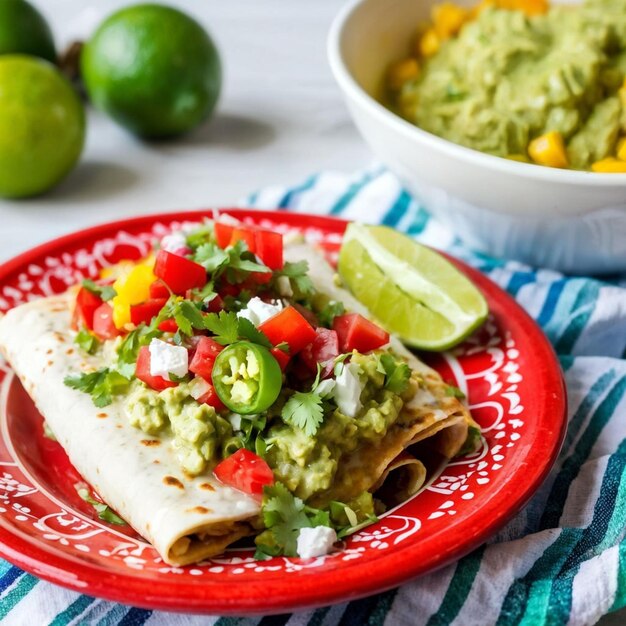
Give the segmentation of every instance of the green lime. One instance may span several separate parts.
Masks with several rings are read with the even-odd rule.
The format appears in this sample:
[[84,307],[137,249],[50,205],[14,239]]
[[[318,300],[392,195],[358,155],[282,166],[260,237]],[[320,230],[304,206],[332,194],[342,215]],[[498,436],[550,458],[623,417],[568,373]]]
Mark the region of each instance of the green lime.
[[485,299],[471,281],[442,256],[433,250],[388,227],[351,224],[346,231],[339,258],[338,269],[343,282],[388,331],[398,335],[406,343],[415,347],[430,350],[444,350],[458,343],[466,337],[486,319],[488,308]]
[[23,197],[39,194],[56,184],[73,168],[81,153],[84,141],[85,125],[83,106],[79,98],[69,83],[54,66],[46,61],[25,55],[0,55],[0,195],[8,197]]
[[83,80],[92,102],[134,133],[149,138],[173,136],[193,129],[211,114],[217,101],[221,85],[221,65],[216,47],[207,32],[194,20],[176,9],[160,5],[144,4],[122,9],[105,20],[84,47],[81,59],[81,68]]
[[55,62],[56,54],[52,33],[44,17],[30,4],[24,0],[0,0],[0,54],[26,54],[36,56]]

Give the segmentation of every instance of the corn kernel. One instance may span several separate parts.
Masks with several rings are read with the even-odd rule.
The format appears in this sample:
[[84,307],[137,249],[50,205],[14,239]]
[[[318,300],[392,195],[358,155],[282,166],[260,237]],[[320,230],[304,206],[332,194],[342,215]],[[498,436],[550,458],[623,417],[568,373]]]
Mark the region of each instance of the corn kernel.
[[496,0],[481,0],[480,2],[470,9],[468,19],[473,20],[477,19],[481,12],[487,8],[496,6]]
[[528,147],[528,154],[534,162],[541,165],[560,168],[564,168],[568,167],[568,161],[562,135],[556,131],[551,131],[538,137],[531,141]]
[[527,16],[532,16],[544,14],[549,10],[548,0],[496,0],[497,5],[499,8],[511,10],[516,10],[524,12]]
[[432,26],[421,36],[419,47],[420,53],[425,57],[430,57],[437,53],[440,47],[440,39]]
[[418,61],[413,58],[408,58],[393,65],[389,70],[387,78],[389,87],[394,90],[399,90],[406,82],[419,76],[420,68]]
[[608,157],[592,164],[591,168],[593,172],[604,173],[626,173],[626,162],[612,157]]
[[457,35],[461,28],[467,20],[469,16],[469,12],[466,8],[458,6],[450,2],[446,2],[436,5],[432,8],[431,15],[433,23],[433,27],[440,40],[448,39]]

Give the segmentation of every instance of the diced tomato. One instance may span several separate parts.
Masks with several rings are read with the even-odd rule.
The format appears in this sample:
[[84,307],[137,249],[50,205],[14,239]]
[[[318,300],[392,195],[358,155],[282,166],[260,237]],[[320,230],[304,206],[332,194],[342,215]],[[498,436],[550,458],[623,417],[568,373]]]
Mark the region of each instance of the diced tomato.
[[327,376],[332,372],[334,365],[334,360],[339,354],[339,341],[336,331],[327,329],[319,326],[316,330],[316,336],[314,340],[301,351],[299,357],[307,366],[312,372],[316,372],[318,362],[323,366],[322,375]]
[[214,232],[217,244],[220,248],[224,249],[230,244],[232,237],[234,229],[234,225],[218,221],[214,222]]
[[150,286],[149,291],[151,299],[166,299],[170,297],[171,293],[168,287],[163,281],[159,279],[153,282]]
[[283,266],[283,239],[282,234],[267,230],[260,229],[255,233],[256,253],[266,266],[273,270],[281,269]]
[[151,388],[157,391],[161,391],[165,389],[177,386],[177,383],[166,379],[160,376],[152,376],[150,372],[150,363],[151,357],[148,345],[144,346],[139,349],[135,375],[138,379],[142,381]]
[[198,341],[194,355],[189,366],[190,371],[210,382],[215,360],[217,356],[225,347],[208,337],[203,337]]
[[337,333],[339,340],[339,348],[343,353],[355,350],[364,353],[378,348],[389,342],[389,333],[357,313],[351,313],[335,317],[333,324],[333,328]]
[[121,334],[120,330],[115,326],[113,319],[113,309],[109,304],[105,302],[98,307],[94,313],[93,318],[93,331],[100,339],[105,340],[112,339]]
[[293,306],[289,306],[267,320],[259,326],[259,330],[263,332],[274,346],[286,341],[289,346],[291,355],[295,354],[301,350],[315,339],[316,335],[315,329],[311,325]]
[[94,316],[95,311],[104,303],[101,298],[82,287],[77,294],[75,312],[78,324],[83,323],[89,330],[93,330]]
[[174,319],[170,318],[165,320],[159,324],[158,328],[163,332],[168,332],[175,333],[179,330],[178,325]]
[[154,272],[157,277],[162,279],[173,292],[179,295],[183,295],[188,289],[201,288],[207,283],[207,276],[206,271],[203,266],[184,257],[160,249],[157,254]]
[[235,227],[232,232],[231,241],[230,239],[229,245],[233,245],[241,240],[245,242],[249,251],[255,254],[256,250],[256,238],[255,231],[251,228],[241,226],[243,227]]
[[220,288],[219,294],[222,298],[226,298],[227,296],[236,297],[238,296],[241,290],[241,285],[233,285],[228,283],[224,283]]
[[265,284],[269,283],[272,279],[272,272],[252,272],[250,275],[251,280],[258,285]]
[[262,495],[264,486],[274,484],[273,472],[267,463],[260,457],[243,447],[217,465],[214,470],[214,475],[223,483],[246,493],[254,495]]
[[277,361],[282,371],[285,370],[290,360],[290,355],[278,348],[272,348],[271,353]]
[[212,313],[221,311],[224,307],[224,301],[218,294],[208,303],[207,310]]
[[296,309],[311,325],[315,327],[319,326],[319,321],[317,315],[310,309],[298,303],[294,303],[293,305]]
[[206,404],[213,407],[217,412],[222,411],[226,408],[218,396],[213,385],[209,383],[209,388],[207,392],[196,400],[201,404]]
[[167,302],[166,297],[161,299],[152,299],[140,304],[132,305],[130,309],[131,322],[136,325],[143,323],[149,324],[154,317],[160,312]]

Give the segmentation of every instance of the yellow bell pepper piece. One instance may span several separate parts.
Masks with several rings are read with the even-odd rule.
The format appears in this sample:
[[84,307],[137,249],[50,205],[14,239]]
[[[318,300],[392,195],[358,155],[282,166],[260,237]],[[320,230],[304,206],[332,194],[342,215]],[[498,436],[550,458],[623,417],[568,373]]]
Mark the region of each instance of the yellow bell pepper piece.
[[541,15],[546,13],[549,8],[548,0],[496,0],[498,8],[521,11],[530,16]]
[[418,61],[413,58],[408,58],[396,63],[389,69],[387,79],[389,87],[393,90],[400,90],[405,83],[410,80],[418,77],[420,72],[420,67]]
[[434,28],[432,27],[424,32],[419,42],[419,51],[422,56],[426,57],[430,57],[437,53],[440,47],[441,41]]
[[616,152],[618,159],[625,161],[626,161],[626,137],[622,137],[622,138],[618,140],[617,146],[617,150]]
[[130,323],[130,306],[141,303],[149,299],[149,291],[150,285],[157,279],[153,272],[153,262],[147,261],[133,266],[124,274],[118,277],[113,286],[117,295],[112,299],[111,303],[113,310],[113,319],[115,326],[119,329]]
[[592,164],[591,168],[593,172],[604,173],[626,173],[626,162],[612,157],[608,157]]
[[445,40],[457,35],[460,30],[467,20],[469,16],[469,12],[466,8],[458,6],[451,2],[445,2],[432,7],[431,16],[434,30],[440,40]]
[[528,147],[528,154],[535,163],[546,166],[560,168],[567,168],[569,164],[562,135],[556,131],[550,131],[531,141]]

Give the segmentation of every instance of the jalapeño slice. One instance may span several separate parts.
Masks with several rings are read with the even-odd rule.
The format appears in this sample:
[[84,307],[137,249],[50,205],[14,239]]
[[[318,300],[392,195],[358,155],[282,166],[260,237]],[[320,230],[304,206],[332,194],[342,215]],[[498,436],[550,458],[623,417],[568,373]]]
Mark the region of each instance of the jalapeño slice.
[[275,401],[280,393],[282,382],[282,374],[279,364],[267,349],[259,345],[244,341],[240,341],[233,344],[224,349],[217,357],[213,366],[212,377],[213,384],[220,399],[227,408],[236,413],[244,415],[258,414],[269,408]]

